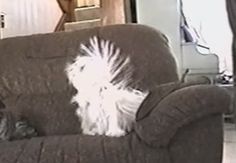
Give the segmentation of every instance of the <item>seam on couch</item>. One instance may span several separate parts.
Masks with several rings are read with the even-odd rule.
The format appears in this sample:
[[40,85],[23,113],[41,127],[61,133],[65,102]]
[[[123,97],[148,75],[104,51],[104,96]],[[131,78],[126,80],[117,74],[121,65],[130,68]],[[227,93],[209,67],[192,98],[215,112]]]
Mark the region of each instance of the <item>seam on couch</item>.
[[40,144],[39,153],[38,154],[37,163],[40,163],[42,151],[43,151],[44,143],[44,139],[42,139],[42,142]]

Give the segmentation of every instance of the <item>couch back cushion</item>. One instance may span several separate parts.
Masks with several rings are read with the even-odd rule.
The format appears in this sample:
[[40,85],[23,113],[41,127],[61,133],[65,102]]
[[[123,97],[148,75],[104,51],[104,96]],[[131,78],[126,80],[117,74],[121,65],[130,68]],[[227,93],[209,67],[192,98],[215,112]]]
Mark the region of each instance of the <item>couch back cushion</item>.
[[[65,67],[67,63],[72,62],[75,56],[79,54],[80,43],[88,43],[90,37],[95,36],[99,38],[114,42],[115,46],[120,48],[122,55],[129,55],[131,64],[134,66],[134,73],[132,77],[134,82],[132,84],[137,88],[145,90],[153,89],[157,85],[178,80],[175,61],[169,49],[168,42],[165,36],[156,30],[142,25],[126,24],[128,25],[115,25],[100,27],[86,29],[70,32],[62,32],[11,38],[7,38],[0,41],[0,97],[7,107],[15,108],[13,110],[22,112],[29,117],[39,126],[43,126],[41,131],[47,134],[62,133],[60,127],[52,129],[49,126],[60,126],[59,120],[67,125],[72,127],[66,131],[72,131],[75,127],[74,123],[75,119],[74,115],[68,113],[68,106],[70,109],[70,98],[62,98],[63,94],[67,94],[72,97],[73,92],[68,82],[65,72]],[[44,121],[40,125],[40,120],[32,117],[40,117],[44,117]],[[50,105],[43,105],[43,103],[50,103]],[[69,115],[63,117],[62,114]],[[72,119],[73,123],[67,119]],[[53,96],[53,102],[50,97]],[[47,100],[42,97],[48,97]],[[57,109],[60,105],[60,111]],[[37,102],[31,103],[36,100]],[[45,123],[50,125],[45,125]]]
[[54,33],[12,38],[8,38],[0,41],[0,93],[2,97],[12,94],[50,93],[61,91],[68,89],[67,79],[64,71],[66,63],[71,62],[74,57],[79,53],[79,47],[80,43],[87,43],[90,37],[95,36],[114,42],[116,46],[121,48],[123,55],[129,55],[131,58],[131,62],[135,67],[135,71],[133,76],[135,84],[144,89],[150,89],[156,85],[177,80],[176,65],[168,46],[166,38],[159,32],[146,26],[138,25],[114,25],[110,26],[87,29],[79,31]]
[[60,33],[42,34],[22,37],[8,38],[0,41],[0,93],[2,97],[7,97],[13,94],[37,94],[58,92],[68,89],[68,86],[65,73],[64,71],[65,65],[68,61],[70,56],[74,56],[78,53],[79,43],[83,40],[92,35],[96,34],[96,30],[92,31],[84,30],[83,32],[67,33]]

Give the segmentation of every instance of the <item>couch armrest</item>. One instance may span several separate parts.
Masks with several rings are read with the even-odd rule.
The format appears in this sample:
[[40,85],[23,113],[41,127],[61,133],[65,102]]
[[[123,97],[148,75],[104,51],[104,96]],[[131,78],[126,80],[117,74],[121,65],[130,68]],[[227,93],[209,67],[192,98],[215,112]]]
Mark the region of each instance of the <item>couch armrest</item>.
[[139,121],[144,118],[148,116],[155,106],[166,97],[173,92],[179,89],[195,85],[199,85],[208,84],[206,81],[199,78],[199,79],[184,83],[182,82],[176,81],[178,82],[173,82],[162,84],[157,86],[152,90],[150,92],[146,99],[144,100],[139,109],[136,115],[136,120]]
[[[229,107],[230,99],[229,94],[223,89],[216,86],[204,85],[197,85],[183,88],[175,91],[171,93],[159,102],[152,111],[150,115],[144,119],[137,121],[135,128],[136,132],[141,139],[150,145],[155,146],[164,146],[168,145],[171,139],[180,128],[194,121],[199,120],[203,117],[213,114],[221,114],[227,111]],[[144,107],[139,109],[145,109]]]
[[223,131],[222,114],[214,114],[212,115],[206,116],[194,122],[184,126],[180,128],[171,140],[168,146],[169,152],[174,163],[222,163],[223,149]]

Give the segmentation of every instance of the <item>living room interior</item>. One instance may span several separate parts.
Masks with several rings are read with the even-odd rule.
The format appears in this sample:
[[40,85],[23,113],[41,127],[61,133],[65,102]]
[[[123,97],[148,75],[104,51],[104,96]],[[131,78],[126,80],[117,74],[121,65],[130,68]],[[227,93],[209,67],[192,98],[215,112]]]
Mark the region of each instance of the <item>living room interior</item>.
[[[110,27],[114,25],[133,24],[144,25],[156,30],[164,34],[177,65],[177,72],[179,79],[184,77],[184,83],[193,83],[198,82],[217,87],[226,91],[230,99],[229,108],[223,108],[224,112],[222,115],[223,134],[214,140],[219,140],[219,144],[216,145],[219,153],[215,156],[210,152],[209,157],[219,162],[222,158],[222,163],[232,163],[236,162],[236,114],[234,80],[235,73],[233,67],[235,66],[232,48],[233,33],[231,27],[233,26],[228,17],[229,10],[225,0],[197,0],[167,0],[163,1],[159,0],[82,0],[15,0],[10,2],[6,0],[0,0],[0,55],[4,53],[2,60],[6,59],[5,54],[10,48],[14,49],[14,44],[12,40],[25,40],[33,35],[32,44],[30,48],[35,47],[35,50],[31,49],[25,55],[31,59],[37,59],[41,61],[32,61],[39,65],[46,58],[52,59],[47,64],[55,65],[53,59],[63,57],[61,50],[48,50],[48,43],[56,46],[55,42],[62,47],[64,43],[76,47],[73,40],[70,43],[70,36],[82,42],[87,36],[99,33],[105,37],[113,37],[111,33],[116,32],[116,26],[113,31]],[[3,81],[14,79],[19,80],[15,77],[7,77],[2,69],[0,76],[0,102],[11,104],[7,99],[8,95],[11,90],[24,94],[20,87],[25,87],[24,83],[18,83],[19,88],[6,88],[7,82]],[[36,56],[37,51],[44,51],[36,47],[45,47],[45,53],[59,53],[49,56]],[[9,146],[4,142],[1,148],[1,140],[0,143],[0,161],[5,159],[10,162],[5,150],[4,157],[1,158],[1,149]],[[57,87],[48,82],[47,89],[53,93]],[[23,75],[35,74],[28,72],[19,72],[24,70],[23,67],[18,73],[12,72],[13,76],[22,73]],[[97,138],[84,138],[84,145],[89,144],[89,141]],[[64,51],[69,53],[76,52],[76,48],[69,48]],[[77,31],[82,31],[78,38],[72,34]],[[59,77],[47,77],[49,81],[60,79]],[[21,66],[15,60],[8,64],[12,65]],[[182,158],[177,161],[172,157],[168,163],[173,162],[178,163]],[[186,131],[184,134],[186,137],[195,135]],[[33,84],[32,90],[40,90],[38,86]],[[222,135],[223,143],[222,150],[220,147],[220,139]],[[210,128],[214,128],[214,124],[206,122]],[[123,41],[129,34],[120,36]],[[128,45],[134,46],[127,41],[127,49],[132,49]],[[23,143],[20,142],[16,145],[21,149]],[[22,44],[18,41],[19,47],[27,48]],[[220,125],[216,119],[221,119],[215,116],[216,125]],[[90,149],[83,154],[90,158],[88,152]],[[117,31],[121,30],[121,35],[123,29],[117,26]],[[32,66],[32,71],[42,73],[36,70]],[[54,131],[53,126],[49,125],[52,132]],[[10,50],[13,56],[17,56],[14,52]],[[182,148],[176,144],[175,149]],[[20,100],[16,96],[13,101]],[[177,89],[186,87],[181,85]],[[46,41],[49,33],[49,42]],[[178,140],[182,141],[181,137],[177,137]],[[195,126],[201,126],[200,122]],[[115,146],[120,143],[114,142]],[[189,156],[194,160],[194,153],[193,156]],[[206,106],[213,106],[213,104],[209,104]],[[72,125],[77,126],[74,121]],[[121,140],[123,146],[125,141]],[[122,149],[121,146],[116,152]],[[40,41],[45,41],[41,45]],[[147,54],[149,50],[144,50]],[[34,104],[27,99],[30,104]],[[220,128],[216,131],[220,133]],[[205,160],[197,158],[195,160]],[[71,137],[72,141],[76,138]],[[63,61],[57,61],[59,64]],[[162,70],[163,73],[168,70]],[[221,106],[227,106],[225,103]],[[152,163],[151,159],[147,161]],[[189,161],[194,163],[198,161]],[[169,69],[165,67],[161,69]],[[51,70],[57,72],[59,70]],[[171,84],[169,86],[174,89]],[[200,149],[196,147],[196,151]],[[32,81],[36,80],[37,76]],[[138,26],[137,31],[140,30]],[[201,144],[198,146],[205,146]],[[50,160],[44,162],[50,162]]]

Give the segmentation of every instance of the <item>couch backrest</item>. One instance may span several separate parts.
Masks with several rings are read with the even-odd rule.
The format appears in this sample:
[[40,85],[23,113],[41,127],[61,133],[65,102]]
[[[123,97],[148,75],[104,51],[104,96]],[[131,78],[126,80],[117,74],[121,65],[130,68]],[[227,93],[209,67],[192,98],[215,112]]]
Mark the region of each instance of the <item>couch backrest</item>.
[[155,30],[145,26],[139,25],[115,25],[88,29],[79,31],[54,33],[4,39],[0,41],[0,93],[2,97],[8,96],[9,93],[17,94],[46,93],[51,93],[68,89],[67,79],[64,72],[65,65],[73,59],[79,52],[79,43],[86,43],[91,36],[97,36],[104,39],[110,40],[120,47],[124,55],[130,55],[132,64],[134,64],[136,70],[134,74],[134,79],[141,79],[140,87],[150,89],[155,85],[172,81],[177,80],[176,66],[174,60],[169,51],[166,38],[160,33]]
[[[80,43],[88,43],[89,38],[93,36],[114,42],[116,46],[120,48],[123,55],[129,55],[131,63],[135,66],[135,71],[133,77],[134,84],[141,89],[151,89],[156,85],[178,80],[175,61],[169,49],[167,41],[163,34],[147,26],[131,24],[133,25],[115,25],[93,28],[70,32],[64,32],[45,34],[41,34],[29,36],[4,39],[0,41],[0,97],[5,103],[7,107],[12,107],[16,111],[26,115],[42,133],[50,135],[75,131],[77,120],[74,114],[74,110],[69,108],[76,108],[70,105],[70,100],[72,95],[71,86],[70,87],[64,70],[67,63],[72,61],[79,52]],[[60,128],[64,128],[63,132]]]

